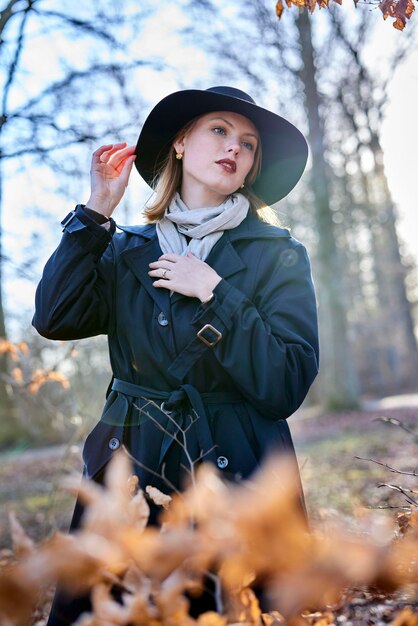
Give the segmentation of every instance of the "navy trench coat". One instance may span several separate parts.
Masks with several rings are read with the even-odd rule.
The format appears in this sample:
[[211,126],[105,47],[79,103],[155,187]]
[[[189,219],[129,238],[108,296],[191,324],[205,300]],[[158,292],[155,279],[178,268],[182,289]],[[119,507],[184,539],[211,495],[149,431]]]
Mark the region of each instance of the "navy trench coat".
[[286,419],[301,405],[318,370],[318,339],[316,305],[309,260],[305,249],[288,231],[263,222],[251,213],[236,229],[225,231],[205,261],[222,277],[209,304],[203,306],[199,300],[153,287],[148,264],[162,255],[154,225],[120,227],[116,234],[99,225],[79,206],[63,220],[64,234],[59,246],[47,263],[36,296],[36,311],[33,323],[40,334],[50,339],[71,340],[102,334],[107,334],[113,377],[101,419],[89,435],[84,447],[85,474],[91,478],[98,476],[116,450],[124,444],[137,460],[141,485],[153,484],[166,491],[179,485],[179,467],[187,461],[175,440],[185,431],[186,444],[194,461],[201,458],[214,462],[229,479],[248,477],[269,451],[295,453]]

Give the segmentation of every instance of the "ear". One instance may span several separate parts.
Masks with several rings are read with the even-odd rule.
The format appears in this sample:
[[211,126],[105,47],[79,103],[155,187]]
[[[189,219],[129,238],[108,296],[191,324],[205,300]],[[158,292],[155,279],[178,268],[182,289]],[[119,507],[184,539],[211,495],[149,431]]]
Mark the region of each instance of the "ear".
[[174,148],[177,153],[181,153],[184,152],[185,141],[185,137],[183,137],[172,144]]

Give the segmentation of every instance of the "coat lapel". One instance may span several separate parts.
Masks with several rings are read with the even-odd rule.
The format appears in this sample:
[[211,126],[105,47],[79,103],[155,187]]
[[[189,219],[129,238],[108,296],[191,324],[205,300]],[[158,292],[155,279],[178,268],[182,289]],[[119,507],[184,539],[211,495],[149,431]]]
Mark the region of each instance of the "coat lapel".
[[162,252],[158,242],[158,238],[156,236],[151,239],[147,240],[141,245],[135,247],[122,252],[121,256],[133,273],[166,316],[169,317],[170,303],[169,290],[162,288],[157,288],[153,286],[154,279],[148,275],[149,269],[149,263],[155,261],[161,256]]
[[[230,231],[226,231],[212,249],[206,261],[222,278],[227,278],[247,268],[245,264],[234,247],[233,242],[242,239],[290,237],[289,230],[270,226],[251,214],[238,226]],[[170,302],[170,294],[167,289],[153,287],[154,280],[148,274],[150,262],[157,260],[162,253],[155,230],[155,225],[118,228],[143,237],[143,243],[125,251],[121,255],[137,278],[165,314],[169,316]],[[176,293],[172,294],[171,301],[174,302],[186,296]]]
[[228,231],[226,231],[222,237],[213,248],[207,259],[208,264],[219,273],[218,274],[224,278],[227,278],[247,268],[247,266],[236,251],[233,245],[232,245]]
[[[223,234],[223,235],[215,245],[206,260],[206,262],[223,278],[227,278],[240,271],[246,269],[246,265],[235,250],[230,240],[228,231]],[[186,297],[178,293],[174,293],[171,297],[171,302],[176,302],[180,299]]]

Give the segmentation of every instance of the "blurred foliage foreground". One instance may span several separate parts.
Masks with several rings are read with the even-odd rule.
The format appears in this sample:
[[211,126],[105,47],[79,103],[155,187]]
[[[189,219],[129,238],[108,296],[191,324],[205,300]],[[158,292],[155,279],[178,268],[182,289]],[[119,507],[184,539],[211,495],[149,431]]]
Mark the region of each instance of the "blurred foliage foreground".
[[[360,587],[388,593],[407,588],[412,594],[418,581],[418,513],[405,510],[397,516],[396,530],[369,515],[363,519],[363,529],[354,533],[330,526],[308,531],[301,509],[298,489],[288,464],[271,459],[253,479],[238,486],[224,483],[212,466],[203,465],[191,473],[190,486],[181,494],[166,495],[151,487],[140,489],[127,454],[122,449],[113,457],[103,487],[91,482],[67,479],[67,489],[78,494],[86,506],[83,527],[71,535],[57,533],[37,546],[29,539],[15,517],[11,517],[15,559],[3,567],[0,577],[0,623],[6,626],[27,626],[34,609],[56,580],[73,594],[91,590],[92,612],[80,617],[76,626],[225,626],[238,623],[255,626],[279,624],[294,626],[342,623],[336,613],[348,588]],[[200,593],[202,581],[211,577],[216,589],[217,612],[204,613],[194,620],[189,614],[189,597]],[[418,625],[418,614],[405,607],[390,623],[396,626]],[[161,507],[160,528],[147,526],[150,500]],[[261,590],[266,607],[261,611],[254,588]],[[111,590],[119,589],[120,601],[115,600]],[[365,624],[388,623],[366,619]]]

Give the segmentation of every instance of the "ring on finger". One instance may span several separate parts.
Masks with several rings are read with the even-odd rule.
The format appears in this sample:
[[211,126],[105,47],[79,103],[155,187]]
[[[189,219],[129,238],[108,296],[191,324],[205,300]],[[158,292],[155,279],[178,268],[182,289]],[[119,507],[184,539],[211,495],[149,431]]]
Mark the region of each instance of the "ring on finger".
[[162,274],[162,278],[165,279],[166,279],[166,276],[168,269],[164,269]]

